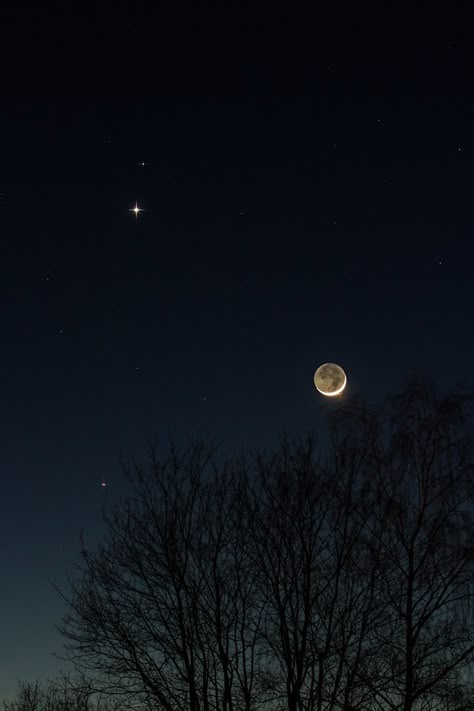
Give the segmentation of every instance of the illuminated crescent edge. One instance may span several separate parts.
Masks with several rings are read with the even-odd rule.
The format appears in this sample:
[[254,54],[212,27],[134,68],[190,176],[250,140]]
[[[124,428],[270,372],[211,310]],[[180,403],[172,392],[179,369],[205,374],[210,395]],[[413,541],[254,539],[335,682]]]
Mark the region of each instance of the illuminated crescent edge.
[[316,385],[317,390],[322,394],[328,397],[333,397],[337,396],[341,394],[345,388],[347,383],[347,377],[344,371],[344,381],[342,385],[336,390],[332,392],[326,392],[322,390]]

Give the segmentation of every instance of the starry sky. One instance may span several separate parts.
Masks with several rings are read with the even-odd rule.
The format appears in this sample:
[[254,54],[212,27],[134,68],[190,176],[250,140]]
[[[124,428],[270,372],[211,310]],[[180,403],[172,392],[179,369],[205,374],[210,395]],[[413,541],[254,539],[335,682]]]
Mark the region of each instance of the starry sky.
[[2,322],[0,424],[0,699],[12,692],[18,679],[46,678],[62,667],[50,654],[62,648],[56,629],[63,607],[51,583],[63,584],[67,565],[76,559],[81,529],[92,544],[101,537],[100,511],[125,493],[120,457],[144,458],[148,443],[210,436],[231,452],[249,446],[270,446],[280,432],[301,433],[317,429],[325,406],[313,387],[313,371],[326,360],[342,364],[348,376],[348,395],[357,393],[375,403],[400,386],[412,372],[421,368],[444,388],[468,379],[474,356],[472,321],[474,132],[473,56],[453,35],[337,40],[296,25],[292,34],[284,15],[253,23],[236,2],[210,25],[189,14],[186,27],[159,14],[132,11],[131,3],[118,2],[111,16],[84,3],[78,11],[52,3],[30,8],[20,19],[8,8],[2,18],[2,109],[0,113],[0,281]]

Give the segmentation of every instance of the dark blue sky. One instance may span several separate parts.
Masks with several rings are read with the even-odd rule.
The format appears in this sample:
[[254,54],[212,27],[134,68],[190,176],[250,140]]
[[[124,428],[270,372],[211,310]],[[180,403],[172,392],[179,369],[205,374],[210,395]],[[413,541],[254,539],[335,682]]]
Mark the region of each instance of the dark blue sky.
[[[312,384],[314,369],[326,360],[340,363],[348,373],[349,389],[375,403],[400,386],[413,369],[422,368],[445,388],[469,377],[474,355],[472,328],[474,97],[472,90],[472,56],[449,35],[413,40],[341,41],[288,30],[283,16],[272,26],[253,24],[234,4],[223,31],[216,18],[203,32],[191,20],[185,34],[156,16],[132,13],[127,3],[120,3],[112,19],[82,9],[82,16],[50,6],[15,19],[7,10],[2,26],[11,40],[3,45],[3,107],[0,116],[0,230],[2,326],[0,428],[1,475],[0,480],[0,698],[13,690],[17,679],[42,678],[60,668],[50,655],[61,646],[54,629],[63,609],[50,581],[61,582],[79,547],[80,530],[93,543],[100,535],[100,506],[124,492],[119,463],[120,454],[143,459],[149,438],[213,436],[232,452],[249,445],[270,445],[280,431],[305,432],[321,424],[321,403]],[[129,210],[136,202],[144,209],[137,220]]]

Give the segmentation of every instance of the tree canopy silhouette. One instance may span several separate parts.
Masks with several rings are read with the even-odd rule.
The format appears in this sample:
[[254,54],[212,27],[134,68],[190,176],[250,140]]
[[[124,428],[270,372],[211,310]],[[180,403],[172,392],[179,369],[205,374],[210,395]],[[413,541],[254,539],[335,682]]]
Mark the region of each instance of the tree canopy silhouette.
[[67,652],[79,671],[88,674],[96,690],[167,711],[249,711],[260,708],[294,711],[413,710],[467,711],[473,709],[474,485],[471,399],[465,392],[440,397],[432,385],[418,380],[374,411],[359,400],[342,402],[328,415],[329,445],[318,450],[312,436],[296,443],[283,439],[273,453],[256,452],[223,463],[213,449],[197,443],[183,450],[172,446],[164,455],[153,450],[148,466],[126,468],[133,495],[106,517],[107,539],[93,552],[83,546],[81,563],[71,577],[68,610],[62,626]]
[[16,693],[10,701],[3,701],[2,705],[3,711],[117,711],[108,698],[104,700],[94,697],[89,685],[82,680],[82,684],[78,679],[72,679],[66,675],[52,681],[43,684],[38,681],[32,682],[22,682],[18,684]]

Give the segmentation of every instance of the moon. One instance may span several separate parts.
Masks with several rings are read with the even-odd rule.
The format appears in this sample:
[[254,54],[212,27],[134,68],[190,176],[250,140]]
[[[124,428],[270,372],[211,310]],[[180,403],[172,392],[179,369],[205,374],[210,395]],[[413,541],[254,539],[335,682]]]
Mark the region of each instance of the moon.
[[314,375],[314,384],[317,390],[323,395],[329,397],[334,397],[340,395],[345,389],[347,382],[347,378],[345,373],[341,366],[333,363],[326,363],[318,367]]

